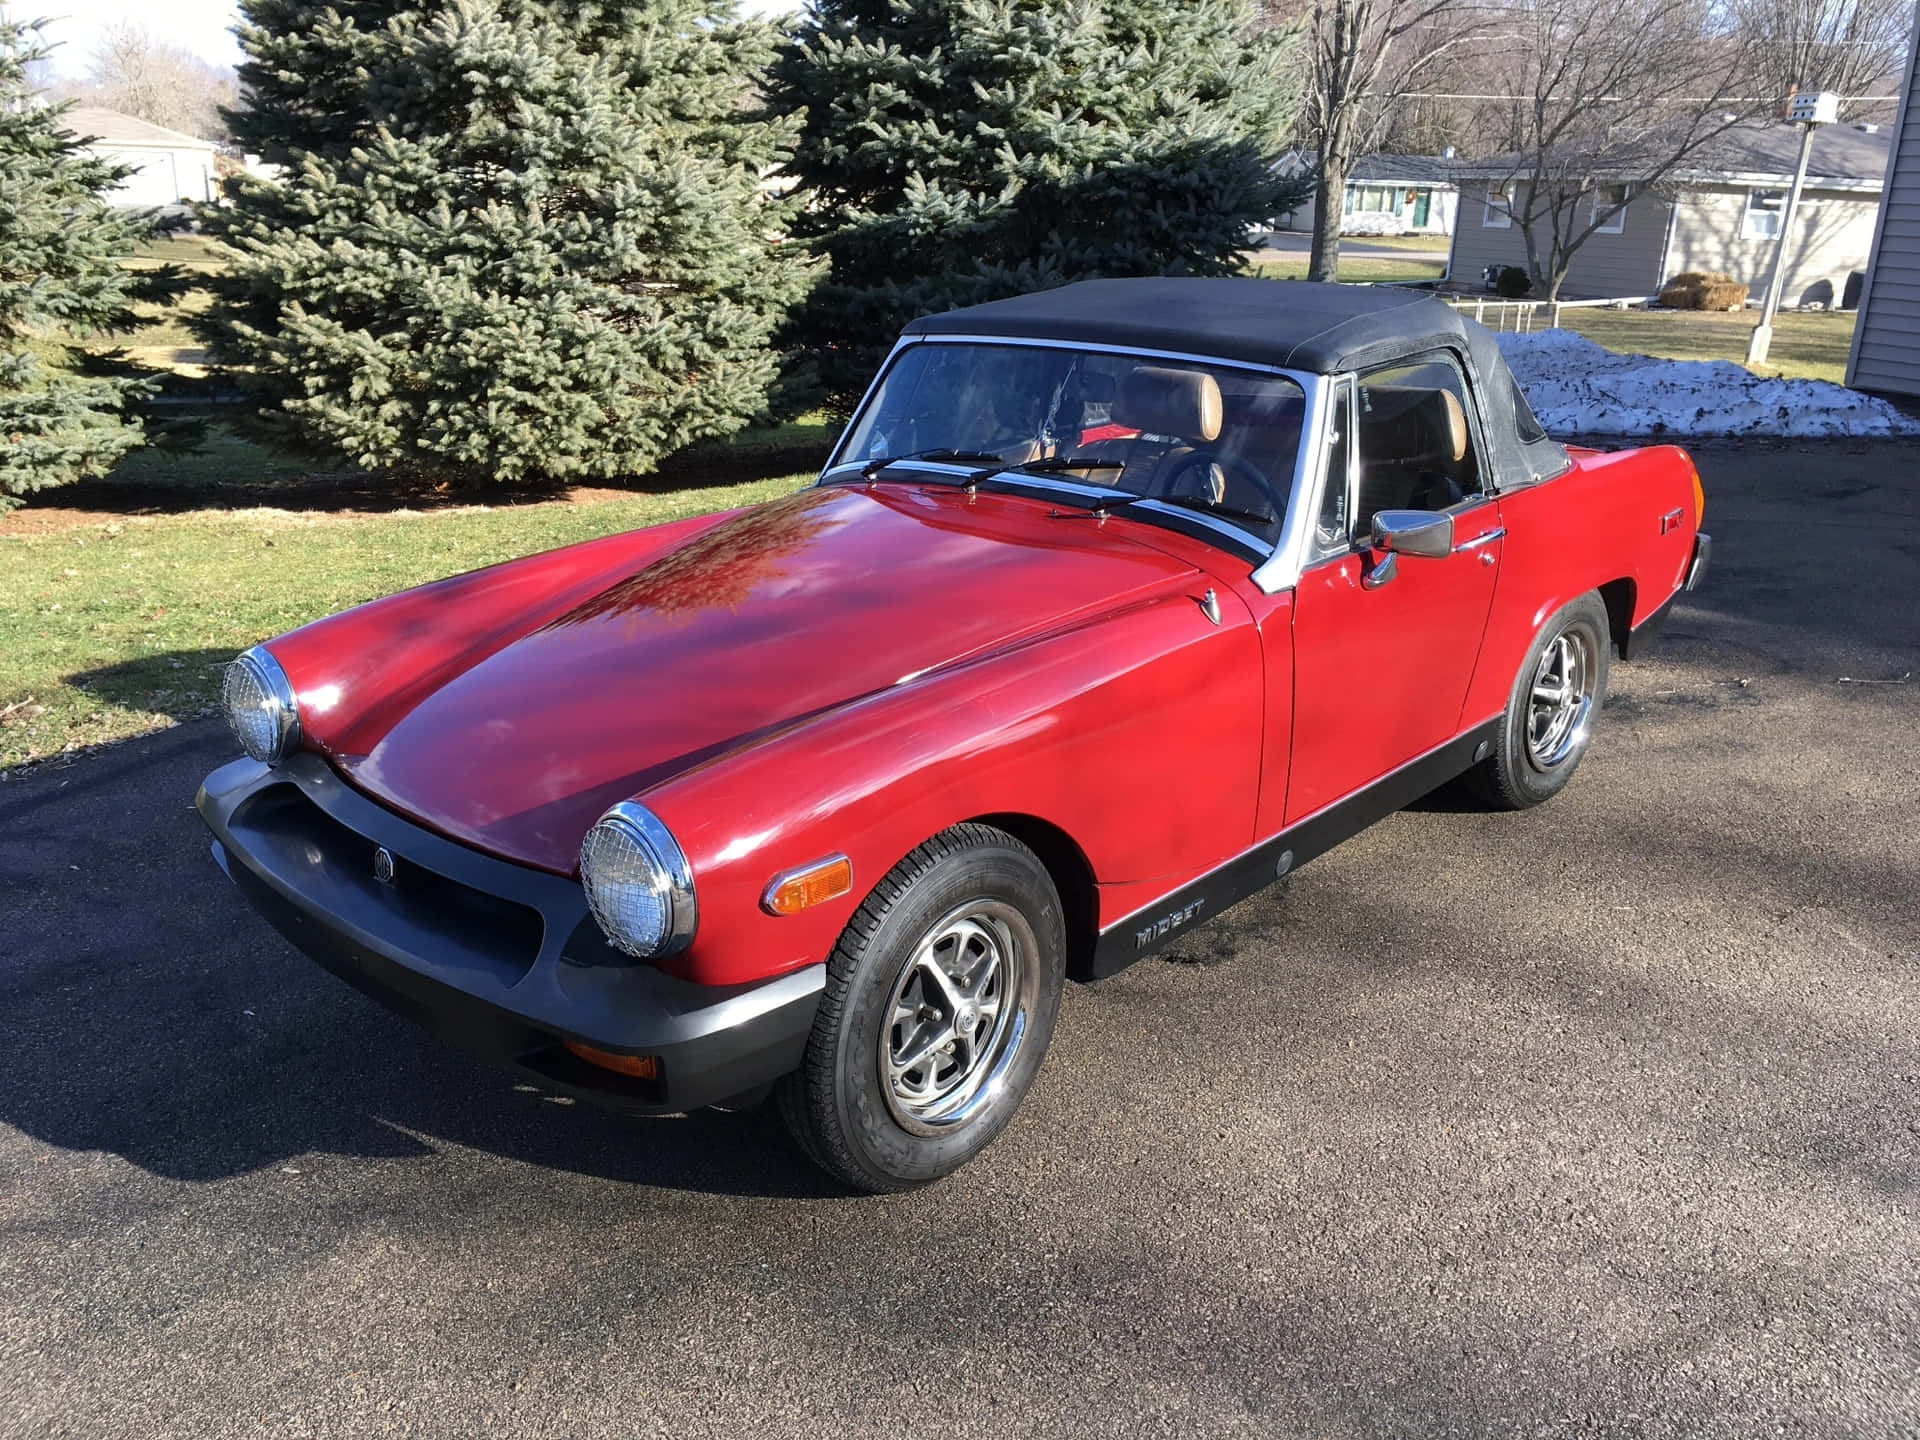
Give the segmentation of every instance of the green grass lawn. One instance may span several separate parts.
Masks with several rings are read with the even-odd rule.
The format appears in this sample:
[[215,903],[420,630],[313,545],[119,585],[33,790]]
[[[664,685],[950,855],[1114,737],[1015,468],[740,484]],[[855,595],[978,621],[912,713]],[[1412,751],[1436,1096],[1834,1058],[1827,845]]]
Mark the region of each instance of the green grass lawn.
[[[1357,260],[1343,257],[1339,269],[1339,280],[1345,283],[1375,283],[1395,281],[1439,280],[1445,269],[1445,252],[1430,260],[1424,260],[1410,256],[1407,260]],[[1309,261],[1307,254],[1265,255],[1250,263],[1253,273],[1272,279],[1306,279]]]
[[204,236],[180,232],[154,240],[143,246],[134,254],[133,263],[150,262],[173,264],[185,269],[216,270],[224,267],[224,260],[216,243]]
[[319,616],[448,574],[584,539],[773,498],[812,478],[797,475],[655,495],[379,514],[298,514],[282,510],[200,511],[0,534],[0,771],[69,750],[128,737],[211,711],[217,702],[221,665],[239,649]]
[[[138,511],[269,505],[301,509],[390,509],[418,501],[444,505],[448,497],[440,492],[399,490],[385,477],[356,469],[346,460],[289,455],[243,436],[217,416],[206,420],[192,444],[155,443],[130,452],[105,480],[86,482],[38,496],[36,504],[64,509]],[[703,443],[666,458],[653,474],[620,486],[653,493],[709,487],[817,469],[839,432],[823,415],[811,415],[791,424],[747,430],[725,440]],[[495,495],[476,491],[475,503],[493,503]]]
[[1357,247],[1404,250],[1414,254],[1436,255],[1443,260],[1450,250],[1451,238],[1443,234],[1414,234],[1397,236],[1358,236],[1344,237],[1343,244],[1351,244]]
[[[1561,327],[1574,330],[1612,351],[1686,360],[1725,360],[1743,364],[1748,340],[1758,318],[1756,311],[1712,312],[1634,310],[1616,311],[1600,308],[1563,309]],[[1777,315],[1768,365],[1753,368],[1762,375],[1825,380],[1842,384],[1855,323],[1852,313],[1784,313]]]

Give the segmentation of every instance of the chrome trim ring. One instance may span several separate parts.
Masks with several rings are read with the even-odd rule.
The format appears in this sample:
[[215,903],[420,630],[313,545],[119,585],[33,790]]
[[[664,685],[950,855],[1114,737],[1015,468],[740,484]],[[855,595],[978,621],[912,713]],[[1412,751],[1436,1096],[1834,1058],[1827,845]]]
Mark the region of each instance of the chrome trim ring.
[[[222,711],[232,733],[251,759],[278,766],[300,747],[301,729],[297,698],[287,674],[272,654],[263,646],[255,646],[240,654],[226,666],[222,682]],[[271,729],[271,740],[265,749],[251,742],[236,712],[244,705],[256,706],[267,716]],[[250,699],[245,692],[249,686],[254,693]]]
[[[668,828],[644,806],[631,800],[615,804],[598,820],[582,846],[580,864],[582,884],[591,913],[612,946],[636,958],[649,959],[679,954],[690,946],[698,926],[698,904],[689,861]],[[593,871],[594,833],[603,829],[618,831],[651,863],[655,888],[664,895],[667,911],[662,940],[649,948],[618,932],[601,896],[597,894]]]
[[913,1135],[948,1135],[985,1111],[1001,1093],[1005,1077],[1022,1050],[1038,987],[1037,941],[1025,916],[1006,902],[982,898],[955,907],[926,932],[902,965],[881,1016],[877,1055],[880,1089],[894,1120]]
[[1550,641],[1539,660],[1531,685],[1527,716],[1527,752],[1536,769],[1550,770],[1566,762],[1586,742],[1593,708],[1596,664],[1588,636],[1579,629],[1568,629]]

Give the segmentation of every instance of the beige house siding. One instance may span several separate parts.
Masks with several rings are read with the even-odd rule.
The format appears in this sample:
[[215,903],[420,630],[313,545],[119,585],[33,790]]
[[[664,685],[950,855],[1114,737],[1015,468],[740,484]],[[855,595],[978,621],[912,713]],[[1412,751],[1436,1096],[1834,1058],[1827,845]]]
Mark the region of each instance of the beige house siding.
[[[1879,197],[1807,187],[1783,252],[1786,268],[1780,303],[1788,307],[1810,304],[1838,305],[1845,299],[1848,276],[1865,270]],[[1772,237],[1747,237],[1745,229],[1749,190],[1743,186],[1696,186],[1683,192],[1676,203],[1672,247],[1668,255],[1669,274],[1691,270],[1725,273],[1748,285],[1756,302],[1763,297],[1777,243]]]
[[1917,28],[1906,76],[1904,103],[1890,157],[1885,192],[1886,199],[1874,248],[1847,376],[1848,383],[1863,389],[1920,397],[1920,92],[1915,55],[1920,53],[1920,32]]
[[[1575,253],[1560,295],[1569,299],[1652,295],[1657,291],[1666,244],[1670,206],[1666,200],[1651,192],[1634,196],[1625,212],[1620,233],[1594,233]],[[1470,288],[1477,285],[1485,267],[1496,264],[1526,267],[1526,241],[1517,219],[1508,228],[1488,227],[1484,222],[1488,181],[1463,180],[1448,275],[1456,284]]]

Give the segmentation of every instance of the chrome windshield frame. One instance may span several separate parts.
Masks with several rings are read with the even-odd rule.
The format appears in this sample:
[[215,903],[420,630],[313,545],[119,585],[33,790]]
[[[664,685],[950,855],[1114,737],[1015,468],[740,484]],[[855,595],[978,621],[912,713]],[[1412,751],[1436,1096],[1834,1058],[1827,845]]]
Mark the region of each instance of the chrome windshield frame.
[[[1136,492],[1063,480],[1057,476],[1011,472],[1010,478],[1077,497],[1135,500],[1134,510],[1147,510],[1212,529],[1266,555],[1248,577],[1263,593],[1274,594],[1294,587],[1309,554],[1332,417],[1331,379],[1316,373],[1196,353],[1075,341],[1005,336],[944,334],[903,336],[889,352],[840,435],[815,484],[824,483],[854,468],[840,459],[850,437],[900,354],[918,344],[954,344],[1045,348],[1175,361],[1282,377],[1301,387],[1305,402],[1299,445],[1280,537],[1270,545],[1265,538],[1230,521],[1188,508],[1139,498]],[[961,477],[976,473],[979,467],[915,461],[916,468]]]

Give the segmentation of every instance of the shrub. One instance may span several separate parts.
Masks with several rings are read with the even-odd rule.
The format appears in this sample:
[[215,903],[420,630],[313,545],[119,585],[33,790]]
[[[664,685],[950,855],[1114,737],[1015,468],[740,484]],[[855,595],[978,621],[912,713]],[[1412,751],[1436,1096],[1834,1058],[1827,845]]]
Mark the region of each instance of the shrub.
[[205,226],[235,252],[206,325],[215,353],[294,437],[371,467],[393,467],[444,480],[558,482],[643,473],[680,446],[736,430],[764,411],[777,367],[771,333],[812,276],[800,247],[774,243],[786,208],[767,197],[759,178],[782,155],[791,126],[755,118],[745,109],[775,40],[766,26],[734,24],[714,0],[393,0],[337,6],[332,0],[243,0],[244,108],[232,115],[236,138],[280,169],[227,180],[227,204],[202,209]]
[[1517,299],[1527,296],[1532,289],[1531,279],[1525,268],[1516,266],[1507,266],[1501,272],[1496,283],[1496,292],[1504,298]]
[[1670,308],[1701,310],[1738,310],[1746,304],[1749,287],[1721,272],[1685,272],[1672,278],[1659,294],[1660,303]]
[[146,392],[146,383],[109,357],[88,356],[73,342],[132,328],[138,278],[119,263],[155,232],[151,215],[117,210],[105,198],[132,170],[89,153],[65,118],[69,106],[39,104],[28,68],[48,54],[36,26],[0,21],[0,174],[6,203],[0,206],[0,511],[31,491],[103,474],[122,454],[142,441],[141,427],[128,408]]
[[795,404],[812,384],[839,410],[856,400],[904,323],[923,314],[1094,276],[1238,274],[1249,227],[1291,208],[1311,189],[1305,180],[1275,174],[1269,162],[1300,108],[1301,84],[1293,31],[1251,31],[1252,0],[815,0],[774,69],[767,96],[775,110],[805,117],[794,156],[786,168],[803,203],[793,231],[832,258],[832,272],[786,331]]

